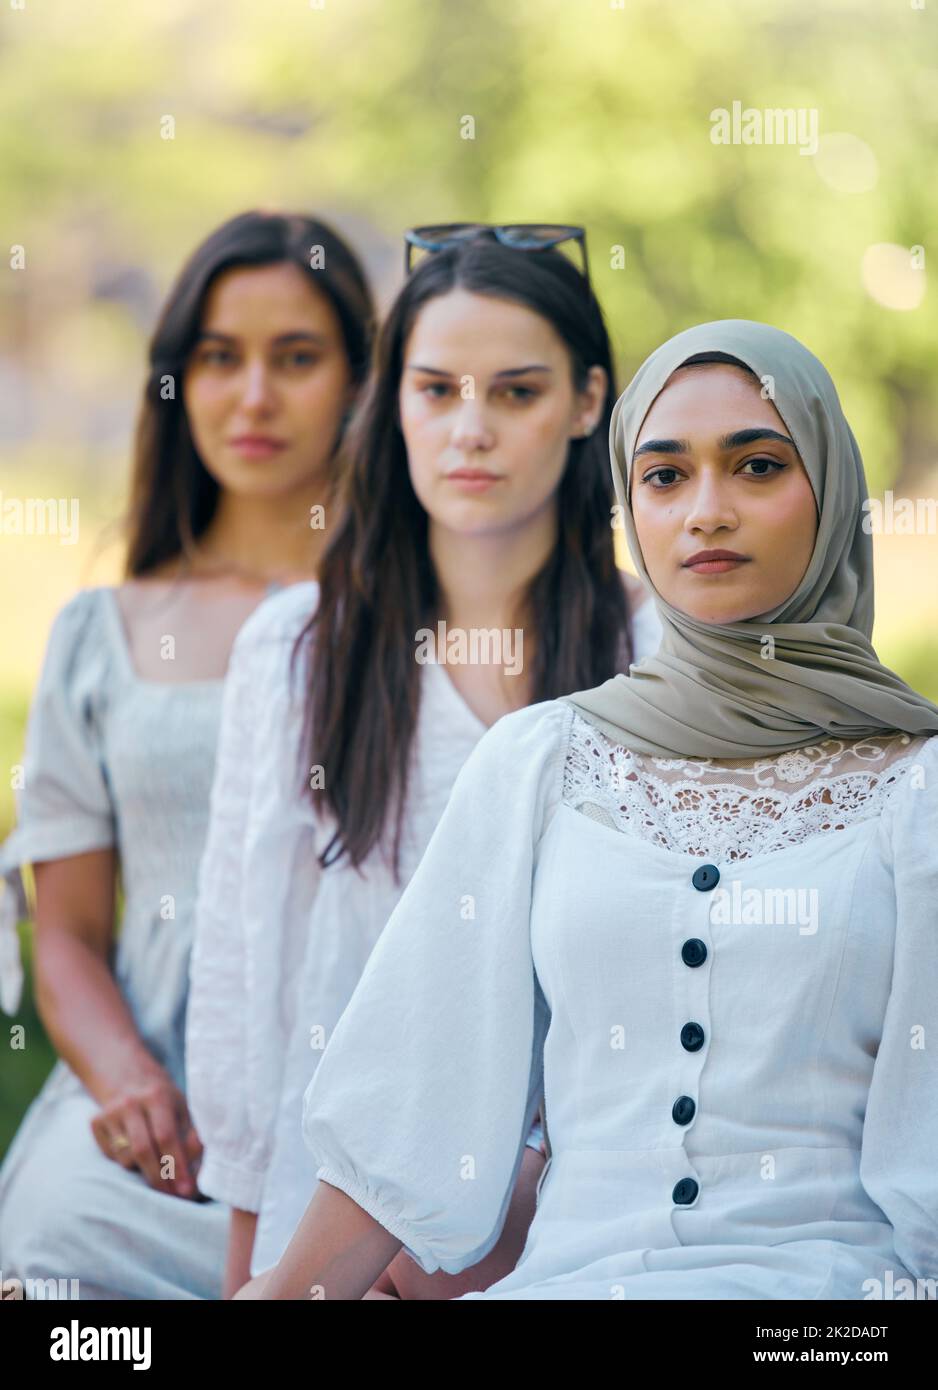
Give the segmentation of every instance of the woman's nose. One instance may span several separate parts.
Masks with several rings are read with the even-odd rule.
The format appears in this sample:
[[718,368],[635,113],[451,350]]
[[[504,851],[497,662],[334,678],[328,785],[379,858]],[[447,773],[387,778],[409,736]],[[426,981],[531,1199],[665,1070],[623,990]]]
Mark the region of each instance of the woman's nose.
[[738,524],[737,514],[724,481],[720,479],[699,478],[694,486],[685,518],[685,528],[692,531],[712,532],[724,527],[735,529]]
[[455,447],[467,452],[475,450],[491,448],[494,442],[493,433],[488,423],[484,407],[475,399],[461,401],[457,410],[452,432],[452,442]]
[[251,409],[268,409],[274,402],[275,394],[269,370],[265,362],[248,363],[245,369],[242,385],[241,398],[243,407]]

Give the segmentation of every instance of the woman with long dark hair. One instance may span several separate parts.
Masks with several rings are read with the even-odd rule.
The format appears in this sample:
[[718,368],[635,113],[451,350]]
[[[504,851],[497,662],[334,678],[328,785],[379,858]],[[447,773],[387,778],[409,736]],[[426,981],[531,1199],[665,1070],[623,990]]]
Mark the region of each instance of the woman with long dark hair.
[[[123,584],[81,590],[56,617],[29,722],[18,826],[1,850],[0,869],[6,876],[4,939],[15,945],[16,907],[26,913],[19,866],[31,862],[35,879],[35,966],[39,1012],[60,1059],[24,1119],[0,1172],[0,1244],[4,1274],[22,1279],[75,1278],[82,1298],[210,1298],[218,1295],[228,1212],[199,1198],[196,1181],[202,1146],[185,1101],[184,1030],[197,869],[205,832],[225,669],[237,628],[271,588],[313,575],[334,510],[338,443],[368,363],[373,314],[369,290],[355,255],[328,226],[307,216],[249,212],[222,225],[193,253],[171,290],[150,343],[149,369],[138,423]],[[5,960],[10,1008],[16,1008],[18,956]],[[117,936],[116,889],[118,874],[125,899]]]
[[[233,651],[201,881],[188,1038],[192,1106],[207,1149],[199,1185],[235,1208],[226,1288],[231,1291],[279,1258],[316,1184],[300,1130],[302,1094],[375,943],[431,836],[458,770],[487,727],[506,712],[629,668],[635,642],[645,652],[657,646],[657,622],[642,608],[630,632],[630,597],[644,595],[615,565],[606,439],[614,382],[607,331],[588,280],[556,246],[566,229],[540,229],[541,242],[528,250],[496,239],[505,229],[474,228],[462,236],[422,235],[432,251],[405,283],[379,335],[372,377],[348,442],[344,516],[324,558],[319,582],[270,599],[246,625]],[[481,1288],[512,1266],[522,1247],[543,1158],[535,1131],[499,1249],[458,1283]],[[425,1278],[405,1259],[378,1290],[407,1297],[452,1297],[454,1280]]]

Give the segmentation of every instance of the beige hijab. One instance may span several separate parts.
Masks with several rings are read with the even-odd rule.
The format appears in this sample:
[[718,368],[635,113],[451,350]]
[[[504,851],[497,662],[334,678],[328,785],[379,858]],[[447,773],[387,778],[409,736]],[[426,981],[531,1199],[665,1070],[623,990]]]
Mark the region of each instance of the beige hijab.
[[[848,740],[896,730],[915,734],[938,733],[938,708],[879,662],[870,640],[873,622],[872,538],[863,527],[867,494],[861,454],[827,370],[799,341],[772,326],[745,320],[723,320],[696,326],[671,338],[645,361],[613,409],[610,440],[614,483],[633,560],[653,599],[664,632],[659,651],[597,687],[565,697],[604,734],[640,753],[669,757],[760,758],[836,736]],[[650,407],[675,370],[692,355],[716,350],[736,357],[755,372],[793,438],[814,491],[820,519],[812,559],[797,589],[778,607],[752,620],[721,624],[702,622],[669,605],[655,590],[645,569],[630,507],[631,468],[637,437]]]

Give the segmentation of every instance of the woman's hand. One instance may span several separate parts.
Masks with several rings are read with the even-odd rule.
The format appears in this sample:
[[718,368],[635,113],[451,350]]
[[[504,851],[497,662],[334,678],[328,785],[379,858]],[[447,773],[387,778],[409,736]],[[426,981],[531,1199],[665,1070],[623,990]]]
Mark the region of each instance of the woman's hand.
[[92,1119],[91,1126],[95,1140],[104,1155],[129,1170],[139,1170],[152,1188],[185,1198],[198,1196],[195,1176],[202,1154],[202,1146],[191,1120],[185,1098],[165,1071],[156,1069],[122,1088]]
[[128,1169],[139,1170],[154,1189],[190,1199],[198,1195],[194,1177],[203,1147],[193,1126],[184,1096],[142,1040],[129,1005],[111,970],[115,898],[116,852],[111,848],[34,864],[36,903],[34,946],[38,1011],[53,1045],[101,1108],[91,1121],[92,1133],[104,1156]]
[[251,1279],[233,1294],[233,1299],[260,1300],[264,1299],[264,1288],[276,1266]]

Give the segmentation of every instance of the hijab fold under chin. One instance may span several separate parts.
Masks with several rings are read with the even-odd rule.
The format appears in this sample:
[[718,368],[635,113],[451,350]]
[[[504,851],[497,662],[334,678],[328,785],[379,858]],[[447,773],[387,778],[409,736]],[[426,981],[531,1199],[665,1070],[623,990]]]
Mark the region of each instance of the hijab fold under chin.
[[[870,641],[873,622],[872,536],[863,528],[867,492],[861,455],[828,372],[816,357],[793,337],[771,326],[744,320],[726,320],[695,326],[671,338],[646,360],[614,407],[609,435],[614,483],[633,562],[649,589],[664,631],[659,652],[597,687],[565,697],[606,736],[641,753],[665,757],[760,758],[834,737],[850,740],[897,730],[913,735],[938,733],[938,707],[880,663]],[[710,350],[731,354],[755,371],[792,437],[811,482],[818,509],[818,531],[811,560],[798,588],[774,610],[745,622],[707,624],[671,606],[655,590],[645,569],[629,503],[632,458],[645,415],[673,372],[689,357]]]

